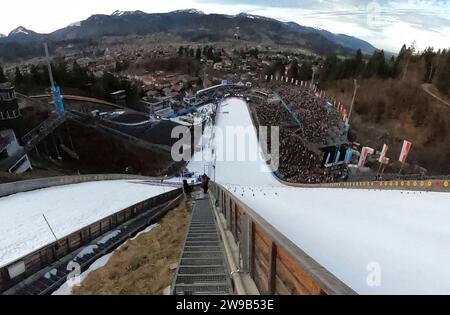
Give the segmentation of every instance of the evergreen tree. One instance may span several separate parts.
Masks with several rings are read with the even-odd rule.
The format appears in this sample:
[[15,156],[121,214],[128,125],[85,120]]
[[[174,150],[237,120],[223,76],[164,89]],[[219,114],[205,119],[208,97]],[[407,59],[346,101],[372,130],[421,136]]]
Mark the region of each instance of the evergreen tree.
[[182,46],[180,46],[178,50],[178,56],[181,56],[179,57],[183,56],[184,52],[184,47]]
[[338,65],[339,61],[335,54],[327,56],[327,57],[324,62],[320,75],[320,80],[323,82],[334,80],[336,76],[336,73],[338,73]]
[[0,83],[3,83],[8,81],[7,77],[5,76],[4,71],[1,65],[0,66]]
[[15,85],[19,86],[24,82],[24,78],[19,68],[19,67],[16,66],[15,71],[15,80],[14,78]]
[[206,54],[206,58],[209,60],[213,60],[214,58],[214,54],[213,49],[212,47],[208,47],[205,56]]
[[422,52],[421,59],[423,60],[424,68],[424,73],[423,82],[427,83],[431,83],[435,72],[435,67],[434,63],[435,55],[434,50],[432,47],[428,47]]
[[303,81],[307,81],[311,80],[313,72],[312,67],[313,66],[309,63],[303,63],[299,68],[298,75],[298,79]]
[[198,47],[196,51],[196,59],[199,60],[201,59],[202,53],[201,49]]
[[381,77],[384,78],[388,77],[390,73],[389,69],[386,63],[384,52],[383,50],[379,51],[375,51],[371,57],[368,62],[364,73],[364,77],[369,78],[375,76]]
[[393,77],[398,77],[402,71],[402,65],[406,60],[408,52],[406,45],[404,44],[401,49],[395,61],[393,69]]
[[30,69],[31,79],[32,82],[31,83],[35,85],[39,85],[41,81],[41,76],[39,70],[37,66],[33,64]]
[[437,71],[435,81],[434,79],[435,85],[439,91],[447,95],[448,96],[450,96],[450,83],[449,85],[450,79],[450,51],[448,52],[444,50],[442,54],[439,57],[439,66],[437,67]]
[[295,58],[291,63],[289,68],[287,76],[290,78],[292,78],[297,79],[299,74],[299,69],[298,62]]

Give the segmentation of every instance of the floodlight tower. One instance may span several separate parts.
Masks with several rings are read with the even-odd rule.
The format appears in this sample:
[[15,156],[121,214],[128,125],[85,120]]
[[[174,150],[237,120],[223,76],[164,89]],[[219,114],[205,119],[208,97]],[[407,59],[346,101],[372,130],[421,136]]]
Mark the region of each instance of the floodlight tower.
[[49,54],[48,47],[47,43],[44,43],[45,51],[46,58],[49,76],[51,86],[51,90],[53,97],[54,104],[56,112],[58,112],[57,103],[57,97],[55,93],[55,86],[54,81],[50,59]]

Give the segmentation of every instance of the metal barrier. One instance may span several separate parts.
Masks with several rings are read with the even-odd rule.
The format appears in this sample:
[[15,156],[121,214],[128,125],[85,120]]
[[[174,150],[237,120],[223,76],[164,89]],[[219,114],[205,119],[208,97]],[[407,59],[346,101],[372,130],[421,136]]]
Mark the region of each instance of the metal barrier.
[[290,183],[278,180],[287,186],[305,188],[328,188],[351,189],[360,189],[383,190],[398,190],[417,191],[440,192],[450,192],[450,180],[446,179],[431,179],[427,180],[401,180],[371,181],[349,182],[344,182],[324,184],[300,184]]
[[232,232],[236,241],[239,245],[240,254],[242,258],[241,271],[248,272],[254,281],[261,294],[302,295],[342,295],[357,294],[353,290],[328,271],[299,248],[254,211],[239,200],[217,183],[211,183],[212,192],[216,200],[216,204],[226,219],[228,229]]

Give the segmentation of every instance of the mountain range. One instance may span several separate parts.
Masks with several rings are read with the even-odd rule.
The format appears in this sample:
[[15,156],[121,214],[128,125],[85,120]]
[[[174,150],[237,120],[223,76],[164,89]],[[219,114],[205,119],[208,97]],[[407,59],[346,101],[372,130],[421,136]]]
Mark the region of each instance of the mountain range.
[[39,44],[45,41],[58,42],[65,42],[97,39],[107,36],[115,36],[165,34],[171,34],[176,35],[187,41],[198,42],[232,41],[237,31],[240,35],[242,40],[250,42],[278,45],[302,47],[320,54],[335,53],[348,54],[360,49],[366,53],[370,54],[377,49],[369,43],[358,38],[342,34],[335,34],[328,31],[300,25],[293,22],[282,22],[271,18],[243,13],[233,16],[221,14],[206,14],[195,9],[174,11],[167,13],[147,13],[140,11],[116,11],[110,15],[94,15],[83,21],[77,22],[49,34],[40,34],[21,26],[12,31],[8,36],[0,37],[0,55],[3,48],[9,44],[18,49],[23,45]]

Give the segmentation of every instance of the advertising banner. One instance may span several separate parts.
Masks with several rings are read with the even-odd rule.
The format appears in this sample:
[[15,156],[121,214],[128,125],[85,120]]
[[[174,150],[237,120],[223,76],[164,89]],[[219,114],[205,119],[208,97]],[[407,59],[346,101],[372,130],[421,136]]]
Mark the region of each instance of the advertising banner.
[[405,163],[411,148],[412,144],[411,142],[404,140],[403,146],[401,152],[399,159],[399,160],[401,163]]
[[381,163],[383,163],[386,156],[388,149],[388,147],[385,143],[384,145],[378,161]]

